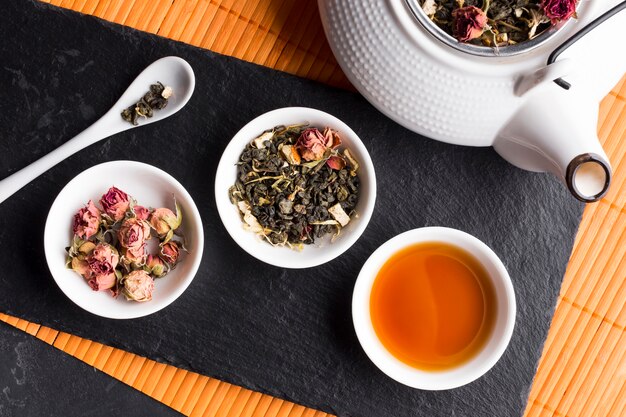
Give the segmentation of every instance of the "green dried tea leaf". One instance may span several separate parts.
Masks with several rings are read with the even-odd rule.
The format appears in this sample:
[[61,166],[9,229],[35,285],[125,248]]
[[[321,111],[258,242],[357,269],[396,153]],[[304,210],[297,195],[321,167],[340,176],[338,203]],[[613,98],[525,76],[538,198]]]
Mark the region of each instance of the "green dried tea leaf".
[[123,110],[121,113],[121,117],[134,125],[138,125],[138,118],[141,117],[149,118],[153,116],[154,110],[160,110],[166,107],[169,99],[173,92],[172,88],[164,86],[160,81],[155,84],[151,85],[148,92],[136,103]]

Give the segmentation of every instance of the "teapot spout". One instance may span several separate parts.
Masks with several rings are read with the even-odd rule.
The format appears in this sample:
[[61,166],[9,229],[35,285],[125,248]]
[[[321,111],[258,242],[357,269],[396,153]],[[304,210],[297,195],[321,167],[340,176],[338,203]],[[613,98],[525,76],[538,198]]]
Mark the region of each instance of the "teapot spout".
[[608,191],[612,176],[610,163],[597,138],[597,104],[572,90],[567,91],[553,84],[532,95],[498,134],[493,145],[496,151],[505,159],[514,165],[525,170],[540,172],[551,172],[560,178],[576,198],[584,202],[595,202],[602,198]]

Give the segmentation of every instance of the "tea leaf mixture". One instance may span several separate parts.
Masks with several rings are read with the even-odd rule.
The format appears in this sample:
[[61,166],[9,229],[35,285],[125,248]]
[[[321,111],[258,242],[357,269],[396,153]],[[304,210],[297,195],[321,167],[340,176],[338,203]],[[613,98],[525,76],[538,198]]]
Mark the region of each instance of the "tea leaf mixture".
[[576,8],[577,0],[420,0],[423,12],[438,26],[461,42],[492,47],[500,47],[516,44],[534,38],[549,28],[572,17],[576,17]]
[[229,190],[230,201],[238,207],[245,227],[262,237],[272,245],[287,246],[298,249],[304,245],[314,243],[316,239],[331,233],[336,237],[356,214],[355,209],[359,196],[359,178],[357,174],[359,165],[348,149],[337,150],[342,141],[337,131],[327,128],[322,131],[302,125],[289,126],[279,126],[265,132],[247,145],[240,156],[237,168],[237,180]]

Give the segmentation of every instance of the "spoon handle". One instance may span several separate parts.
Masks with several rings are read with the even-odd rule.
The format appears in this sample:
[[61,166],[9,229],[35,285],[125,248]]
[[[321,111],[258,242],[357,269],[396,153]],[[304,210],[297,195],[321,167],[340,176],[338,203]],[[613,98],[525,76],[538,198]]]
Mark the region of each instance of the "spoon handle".
[[120,131],[116,123],[111,123],[111,113],[107,113],[101,118],[93,124],[73,138],[51,152],[34,162],[0,181],[0,204],[27,184],[57,164],[75,153],[92,144],[100,140],[110,136]]

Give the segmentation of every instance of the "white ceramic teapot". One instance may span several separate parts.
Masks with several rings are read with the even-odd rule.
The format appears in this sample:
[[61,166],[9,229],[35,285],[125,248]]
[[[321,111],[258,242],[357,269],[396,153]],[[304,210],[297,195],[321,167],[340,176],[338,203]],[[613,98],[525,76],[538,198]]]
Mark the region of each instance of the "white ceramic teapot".
[[[514,165],[527,170],[551,172],[561,178],[575,197],[584,202],[598,201],[607,191],[611,180],[610,164],[597,138],[598,103],[626,72],[626,57],[622,44],[626,38],[626,4],[623,0],[581,0],[578,5],[578,17],[529,41],[497,50],[460,44],[430,22],[419,5],[419,0],[318,0],[323,24],[332,49],[340,65],[352,83],[379,110],[402,125],[427,137],[450,143],[472,146],[493,146],[497,152]],[[603,23],[589,31],[602,17]]]

